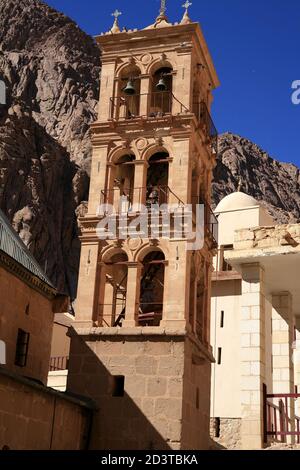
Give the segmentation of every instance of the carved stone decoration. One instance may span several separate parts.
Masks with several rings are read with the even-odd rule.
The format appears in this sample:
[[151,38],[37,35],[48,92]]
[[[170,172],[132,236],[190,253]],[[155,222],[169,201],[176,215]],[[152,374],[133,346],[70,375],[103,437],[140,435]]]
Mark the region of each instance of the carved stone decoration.
[[145,65],[148,65],[152,60],[152,55],[149,53],[147,53],[145,54],[140,57],[140,61]]
[[125,149],[130,149],[130,141],[131,140],[127,139],[122,143],[122,148]]
[[146,148],[147,144],[148,144],[148,140],[145,138],[140,138],[136,140],[136,146],[138,150],[144,150],[142,149]]
[[132,238],[127,240],[127,244],[129,248],[132,252],[136,251],[140,246],[142,243],[142,242],[141,238]]
[[160,136],[159,136],[155,137],[156,146],[157,145],[161,147],[163,146],[163,138]]

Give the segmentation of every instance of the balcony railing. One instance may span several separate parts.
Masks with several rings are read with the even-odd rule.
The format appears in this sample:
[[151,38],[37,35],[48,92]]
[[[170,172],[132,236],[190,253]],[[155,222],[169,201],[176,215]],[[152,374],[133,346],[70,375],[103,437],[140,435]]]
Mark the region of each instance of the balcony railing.
[[50,362],[50,366],[49,368],[50,372],[57,371],[67,370],[68,369],[69,357],[67,356],[61,356],[59,357],[51,357]]
[[206,233],[211,239],[213,245],[216,249],[218,246],[218,220],[215,215],[213,211],[208,203],[205,203],[205,223]]
[[206,105],[203,101],[201,102],[193,104],[193,112],[196,116],[201,127],[202,127],[206,134],[210,143],[213,152],[217,155],[218,153],[218,133],[210,114]]
[[[110,99],[110,118],[117,121],[126,120],[130,120],[144,116],[148,118],[158,119],[168,115],[174,114],[174,103],[177,105],[178,114],[187,113],[192,112],[176,98],[173,93],[169,91],[163,92],[156,92],[145,94],[139,94],[128,96],[127,95],[116,97]],[[206,134],[212,150],[216,155],[218,152],[218,133],[206,104],[202,101],[193,104],[192,113],[194,113],[200,125]]]
[[131,212],[134,208],[134,201],[137,205],[144,204],[149,210],[154,205],[168,204],[171,200],[172,195],[172,203],[176,203],[180,206],[184,205],[183,203],[168,186],[151,186],[140,188],[121,189],[117,188],[101,191],[101,195],[100,204],[102,205],[111,204],[118,212],[120,201],[122,212]]
[[[178,113],[184,113],[189,112],[188,108],[184,105],[169,91],[163,92],[156,92],[145,94],[140,94],[129,96],[126,95],[117,97],[111,98],[110,103],[110,118],[117,120],[127,120],[145,116],[149,118],[156,118],[156,119],[172,114],[173,106],[174,102],[176,102],[178,106]],[[144,111],[141,110],[143,106]]]

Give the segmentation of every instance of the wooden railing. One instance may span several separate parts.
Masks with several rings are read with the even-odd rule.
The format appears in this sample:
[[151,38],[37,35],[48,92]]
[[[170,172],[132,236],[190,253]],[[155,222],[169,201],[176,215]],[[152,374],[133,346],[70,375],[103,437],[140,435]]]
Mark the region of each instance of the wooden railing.
[[300,417],[294,414],[294,410],[295,400],[300,399],[300,394],[295,393],[293,394],[268,394],[264,386],[264,440],[266,444],[269,438],[275,441],[280,442],[287,442],[287,436],[294,436],[297,444],[300,444]]
[[49,368],[50,372],[54,371],[58,371],[67,370],[68,368],[69,357],[67,356],[62,356],[58,357],[51,357],[50,362],[50,366]]

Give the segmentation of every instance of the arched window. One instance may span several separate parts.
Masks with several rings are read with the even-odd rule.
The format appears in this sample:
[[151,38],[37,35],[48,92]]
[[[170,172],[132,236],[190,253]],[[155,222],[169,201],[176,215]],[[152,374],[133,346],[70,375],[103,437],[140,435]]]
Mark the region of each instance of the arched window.
[[128,265],[127,266],[128,258],[126,253],[120,252],[122,253],[117,253],[110,257],[104,264],[102,268],[104,270],[102,278],[102,282],[104,282],[104,287],[102,311],[102,322],[103,326],[113,326],[120,325],[125,314],[127,287]]
[[140,115],[140,94],[141,82],[140,77],[141,73],[139,68],[133,65],[125,68],[122,72],[119,82],[118,99],[117,98],[118,110],[118,115],[120,119],[132,119]]
[[143,267],[141,279],[140,297],[139,316],[139,325],[144,326],[150,325],[153,326],[159,326],[162,317],[163,307],[164,287],[165,267],[164,263],[165,259],[164,254],[160,251],[152,251],[146,255],[142,261]]
[[150,103],[150,117],[159,117],[172,112],[173,83],[172,68],[170,67],[160,67],[154,74],[152,78],[151,105]]
[[168,160],[169,154],[166,152],[159,152],[153,155],[152,155],[148,162],[149,166],[147,172],[147,186],[146,203],[147,207],[151,207],[151,205],[156,204],[166,204],[168,201],[168,188],[169,168],[169,164]]
[[120,207],[121,199],[122,197],[122,210],[127,212],[131,208],[133,201],[134,177],[135,167],[134,163],[135,159],[135,155],[130,154],[120,157],[115,164],[113,174],[113,179],[112,183],[113,187],[108,190],[113,193],[113,197],[109,198],[113,204],[116,210],[119,211]]

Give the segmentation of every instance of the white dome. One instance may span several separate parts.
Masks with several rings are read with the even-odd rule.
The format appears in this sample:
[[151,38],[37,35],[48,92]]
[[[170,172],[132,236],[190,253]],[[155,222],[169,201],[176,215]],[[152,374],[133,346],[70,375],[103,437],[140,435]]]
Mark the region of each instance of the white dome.
[[215,210],[216,213],[220,212],[231,211],[237,210],[245,208],[252,207],[259,205],[259,203],[252,197],[242,192],[235,192],[223,198],[217,206]]

